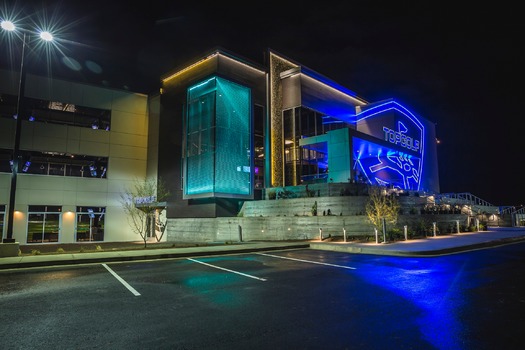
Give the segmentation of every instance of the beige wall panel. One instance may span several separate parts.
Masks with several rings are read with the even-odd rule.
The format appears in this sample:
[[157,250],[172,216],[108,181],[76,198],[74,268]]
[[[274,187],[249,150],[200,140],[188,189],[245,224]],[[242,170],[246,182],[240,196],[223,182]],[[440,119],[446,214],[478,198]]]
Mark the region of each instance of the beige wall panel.
[[69,177],[65,176],[63,180],[63,189],[66,191],[76,191],[79,187],[79,180],[82,181],[84,181],[83,180],[77,177]]
[[113,145],[134,146],[141,147],[147,147],[148,141],[148,135],[137,135],[126,133],[116,132],[112,131],[110,137],[110,143]]
[[58,138],[64,138],[64,139],[68,137],[68,127],[69,126],[49,123],[32,122],[34,123],[30,123],[33,127],[34,131],[33,132],[33,137],[52,136]]
[[108,157],[109,153],[109,144],[107,143],[90,142],[84,141],[80,141],[79,148],[79,153],[83,155],[100,156]]
[[83,90],[82,101],[77,102],[78,105],[89,107],[111,110],[112,108],[112,90],[87,85],[83,85]]
[[132,159],[147,160],[147,148],[143,147],[123,146],[119,145],[112,145],[110,148],[110,157],[127,158]]
[[[20,136],[20,149],[32,149],[34,146],[33,137],[34,139],[34,127],[35,123],[30,123],[27,121],[22,121]],[[10,147],[12,148],[14,144],[14,134],[13,136],[13,145]]]
[[59,176],[32,175],[28,175],[21,178],[18,189],[22,187],[25,188],[35,190],[43,189],[60,191],[64,189],[64,179],[67,177]]
[[24,202],[28,205],[62,205],[64,197],[64,191],[59,190],[55,190],[44,188],[39,189],[34,189],[30,190],[26,198],[28,199]]
[[109,182],[105,179],[85,178],[77,178],[77,189],[80,191],[104,192],[108,191],[107,190],[107,182]]
[[127,217],[120,207],[107,206],[106,209],[105,234],[104,241],[141,241],[141,236],[133,232],[127,221]]
[[33,145],[29,149],[43,151],[66,152],[67,148],[67,140],[63,138],[45,137],[34,137],[33,140]]
[[66,142],[66,152],[76,154],[80,154],[80,140],[78,139],[68,139]]
[[11,179],[11,173],[0,173],[0,203],[3,204],[8,204],[9,200]]
[[77,192],[77,202],[76,204],[80,206],[104,206],[104,208],[107,204],[106,197],[106,193],[104,192],[82,191],[78,191],[80,192]]
[[81,138],[81,131],[85,128],[73,126],[67,126],[67,136],[68,140],[77,140]]
[[97,129],[83,128],[79,128],[80,130],[80,138],[82,141],[86,141],[102,143],[109,143],[110,139],[110,132],[105,130]]
[[147,95],[135,93],[131,93],[118,90],[112,90],[112,98],[113,96],[112,107],[113,111],[119,111],[137,114],[146,115],[147,113]]
[[2,83],[2,88],[3,92],[4,92],[11,95],[18,95],[19,83],[20,76],[17,72],[4,70],[0,70],[0,80]]
[[0,148],[6,148],[11,149],[14,145],[14,135],[16,124],[15,119],[0,118]]
[[75,242],[75,218],[76,220],[75,211],[76,207],[63,206],[62,209],[62,217],[61,215],[62,225],[59,240],[62,243],[70,243]]
[[[17,188],[16,195],[15,210],[18,210],[26,212],[27,210],[27,206],[29,203],[29,197],[31,194],[32,190],[25,188]],[[20,177],[17,178],[20,179]]]
[[112,131],[140,135],[147,135],[148,129],[148,123],[147,118],[143,115],[124,112],[113,112],[111,120],[111,127]]
[[26,97],[49,100],[57,100],[61,99],[68,100],[70,99],[69,90],[69,85],[71,84],[64,81],[54,81],[43,77],[27,74],[27,78],[25,86],[25,91],[24,93]]
[[125,193],[129,187],[125,187],[130,183],[128,182],[121,181],[117,183],[115,182],[113,183],[113,187],[108,191],[107,198],[108,205],[113,205],[117,206],[122,209],[121,206],[121,195]]
[[[117,180],[108,180],[108,201],[110,197],[112,201],[120,201],[120,194],[124,193],[125,192],[134,185],[134,180],[132,179],[128,179],[124,180],[121,179]],[[139,181],[143,179],[145,178],[137,178]]]
[[108,179],[115,180],[127,180],[137,178],[145,178],[146,174],[146,160],[136,160],[120,158],[110,158],[110,162],[108,165],[108,174],[107,172]]
[[70,85],[70,100],[68,101],[59,101],[62,102],[66,102],[81,106],[98,108],[97,107],[91,106],[86,106],[83,104],[84,100],[84,93],[85,93],[84,89],[85,85],[81,84],[76,84],[74,83]]
[[[67,189],[62,191],[63,195],[63,199],[62,204],[64,206],[76,206],[77,202],[77,190],[71,190]],[[67,209],[63,208],[64,211]]]
[[[13,225],[13,237],[16,241],[21,243],[24,244],[28,241],[26,240],[27,236],[27,214],[28,213],[19,211],[14,213],[15,217],[15,219]],[[24,209],[27,210],[27,207]]]

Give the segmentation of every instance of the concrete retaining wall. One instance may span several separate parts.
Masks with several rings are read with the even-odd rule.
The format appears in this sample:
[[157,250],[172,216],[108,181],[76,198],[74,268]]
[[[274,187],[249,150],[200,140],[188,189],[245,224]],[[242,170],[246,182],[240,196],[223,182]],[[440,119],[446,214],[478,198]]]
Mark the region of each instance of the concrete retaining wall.
[[174,241],[198,242],[205,241],[237,241],[241,239],[245,241],[258,240],[301,240],[318,239],[321,229],[324,237],[330,236],[342,236],[344,227],[347,235],[362,235],[374,233],[373,226],[367,220],[367,216],[361,215],[359,216],[344,216],[274,217],[256,217],[246,218],[242,217],[206,219],[169,219],[167,229],[167,241]]
[[[265,240],[305,240],[320,239],[320,229],[324,237],[333,236],[331,237],[343,236],[344,231],[348,237],[357,236],[373,236],[376,232],[365,215],[352,216],[280,217],[256,217],[248,218],[240,217],[230,218],[170,219],[167,228],[167,241],[188,242],[215,242]],[[432,223],[436,222],[438,229],[438,234],[446,234],[449,227],[455,228],[456,219],[462,226],[466,224],[467,216],[458,214],[432,215],[415,215],[400,215],[397,227],[401,227],[405,225],[412,231],[417,227],[425,226],[428,234],[432,235]]]
[[[357,236],[375,236],[375,230],[365,214],[365,206],[369,199],[369,196],[339,196],[335,197],[318,197],[266,200],[245,202],[239,217],[200,218],[190,218],[168,219],[166,235],[167,241],[186,242],[216,242],[266,240],[306,240],[319,239],[321,234],[325,237],[342,237],[345,232],[348,237]],[[409,231],[421,230],[423,226],[430,236],[432,233],[432,223],[436,222],[438,229],[438,234],[447,234],[449,230],[454,229],[457,219],[462,227],[467,224],[468,216],[463,214],[436,214],[424,215],[420,214],[420,210],[426,203],[426,199],[415,196],[399,197],[402,213],[399,217],[397,227],[407,226]],[[312,207],[317,201],[317,216],[312,216]],[[332,215],[322,215],[327,213],[329,208]]]

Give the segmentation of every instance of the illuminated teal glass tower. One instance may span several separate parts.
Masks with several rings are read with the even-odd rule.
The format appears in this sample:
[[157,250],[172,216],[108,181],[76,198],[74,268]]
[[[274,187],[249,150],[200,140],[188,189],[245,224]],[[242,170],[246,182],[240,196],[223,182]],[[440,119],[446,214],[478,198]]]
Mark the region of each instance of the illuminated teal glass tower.
[[184,161],[184,191],[183,195],[185,199],[218,197],[227,198],[253,198],[252,189],[253,170],[251,129],[251,93],[249,88],[240,85],[219,77],[213,77],[187,88],[187,110],[185,127],[186,131]]

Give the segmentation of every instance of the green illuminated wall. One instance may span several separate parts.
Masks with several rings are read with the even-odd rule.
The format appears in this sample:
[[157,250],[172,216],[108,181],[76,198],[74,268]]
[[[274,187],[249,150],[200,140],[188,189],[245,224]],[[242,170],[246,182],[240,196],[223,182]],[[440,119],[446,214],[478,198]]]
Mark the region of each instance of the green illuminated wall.
[[251,130],[251,91],[247,88],[218,77],[214,77],[188,88],[188,104],[186,128],[185,173],[184,198],[229,197],[241,197],[252,198],[252,164],[251,155],[252,151]]

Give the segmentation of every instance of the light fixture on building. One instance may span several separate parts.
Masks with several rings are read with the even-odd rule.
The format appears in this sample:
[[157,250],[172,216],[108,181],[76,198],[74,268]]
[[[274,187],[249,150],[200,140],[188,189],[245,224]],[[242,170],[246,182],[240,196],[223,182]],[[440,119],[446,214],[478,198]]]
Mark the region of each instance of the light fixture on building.
[[28,171],[31,164],[31,161],[26,161],[23,167],[22,171],[25,173]]
[[91,165],[89,166],[90,172],[92,177],[96,177],[97,175],[96,166],[93,164],[89,164]]

